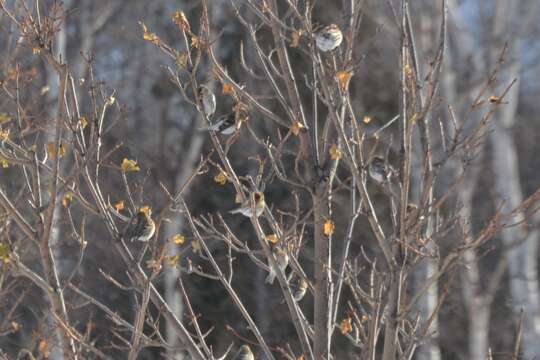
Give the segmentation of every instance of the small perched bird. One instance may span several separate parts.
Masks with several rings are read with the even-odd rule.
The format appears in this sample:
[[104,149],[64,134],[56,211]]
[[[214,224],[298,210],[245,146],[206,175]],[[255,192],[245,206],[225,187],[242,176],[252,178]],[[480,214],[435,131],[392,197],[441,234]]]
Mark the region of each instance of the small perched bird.
[[[284,272],[288,264],[289,257],[286,251],[278,246],[272,247],[272,252],[275,260],[280,270],[280,271]],[[273,284],[274,280],[277,275],[276,269],[269,263],[270,271],[268,275],[264,281],[269,284]]]
[[335,23],[330,25],[326,26],[319,30],[315,34],[315,41],[317,46],[321,51],[326,52],[331,51],[338,47],[341,43],[343,39],[342,33],[339,27]]
[[151,210],[149,206],[145,206],[140,208],[136,215],[131,219],[129,224],[124,232],[124,239],[134,241],[132,240],[136,240],[145,242],[151,239],[155,232],[156,227],[154,222],[151,217]]
[[[263,212],[266,206],[264,198],[264,194],[261,192],[253,192],[253,196],[255,203],[256,217],[259,217]],[[251,204],[250,199],[247,199],[241,206],[228,212],[232,214],[239,213],[247,217],[251,217],[253,213],[252,212]]]
[[205,128],[201,128],[200,130],[216,131],[224,135],[228,135],[233,134],[236,130],[237,126],[236,121],[236,115],[234,111],[227,114],[220,116],[215,123],[210,126]]
[[242,345],[236,355],[234,356],[233,360],[255,360],[254,354],[253,353],[248,345]]
[[369,165],[369,174],[372,179],[379,183],[383,183],[389,180],[392,175],[393,170],[386,162],[383,158],[375,156],[371,161]]
[[418,216],[420,215],[420,211],[419,206],[413,203],[408,203],[406,209],[406,230],[410,230],[417,225],[419,221],[423,220],[423,216]]
[[216,98],[213,92],[205,85],[200,85],[198,89],[198,97],[203,106],[204,113],[209,117],[211,117],[214,113],[216,109]]
[[305,295],[307,291],[308,285],[307,281],[302,277],[300,276],[294,276],[290,283],[290,287],[292,291],[293,297],[296,302],[300,301]]

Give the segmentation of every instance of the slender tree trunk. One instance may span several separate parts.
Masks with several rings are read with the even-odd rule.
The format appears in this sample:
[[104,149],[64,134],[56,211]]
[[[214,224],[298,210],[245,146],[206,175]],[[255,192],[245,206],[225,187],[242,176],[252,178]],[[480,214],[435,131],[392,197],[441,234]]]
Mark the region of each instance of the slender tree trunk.
[[328,238],[324,233],[324,223],[328,216],[328,204],[326,200],[326,194],[325,187],[319,186],[316,191],[313,197],[314,210],[313,211],[314,220],[315,258],[315,265],[314,274],[315,282],[314,327],[315,334],[314,343],[314,355],[317,360],[329,359],[330,334],[329,299],[329,280],[330,276],[329,247],[329,242]]
[[[520,223],[524,217],[523,213],[519,213],[507,220],[508,224],[519,224],[514,226],[510,226],[502,230],[501,234],[504,245],[508,248],[506,256],[508,260],[510,288],[512,298],[512,306],[516,317],[520,316],[522,310],[524,314],[523,333],[522,339],[523,343],[524,358],[531,359],[540,354],[540,318],[538,274],[538,237],[536,231],[528,235],[525,223]],[[510,129],[515,120],[515,109],[518,101],[517,96],[517,91],[508,100],[511,104],[495,117],[493,125],[494,129],[490,136],[492,145],[493,157],[493,170],[495,174],[495,186],[500,199],[504,201],[503,211],[507,212],[520,204],[523,198],[518,171],[518,159],[515,145],[510,133]]]
[[[57,201],[53,210],[52,219],[52,224],[49,236],[49,249],[41,247],[40,251],[42,259],[48,259],[44,270],[50,274],[54,274],[53,279],[48,276],[49,281],[53,281],[59,283],[61,276],[65,271],[68,264],[68,257],[61,251],[60,236],[61,233],[59,225],[62,213],[61,202]],[[52,66],[47,65],[47,83],[48,91],[46,99],[47,103],[47,113],[52,125],[61,120],[57,118],[62,114],[58,114],[59,84],[60,80],[59,75]],[[53,309],[59,307],[58,303],[57,306],[52,306],[51,311],[47,317],[48,324],[57,342],[56,346],[51,346],[50,360],[63,360],[65,357],[65,348],[67,346],[64,335],[52,313]],[[64,61],[66,60],[67,41],[66,26],[63,22],[54,38],[54,55]],[[45,143],[54,143],[55,139],[55,134],[53,130],[55,126],[51,126],[46,133]],[[42,174],[42,184],[48,184],[52,181],[51,176],[47,173]],[[64,9],[68,10],[70,6],[70,0],[64,1]],[[59,171],[59,176],[62,172],[63,166],[61,161]],[[56,196],[56,194],[51,194],[51,196]]]

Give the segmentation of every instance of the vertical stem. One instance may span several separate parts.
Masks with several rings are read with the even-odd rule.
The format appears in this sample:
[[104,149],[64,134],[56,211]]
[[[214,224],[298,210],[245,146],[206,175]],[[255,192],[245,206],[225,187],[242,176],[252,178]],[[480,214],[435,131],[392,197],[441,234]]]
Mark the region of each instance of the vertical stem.
[[328,240],[324,233],[324,222],[328,215],[325,187],[320,185],[316,190],[313,196],[313,204],[315,251],[315,269],[314,273],[315,283],[315,297],[314,320],[315,333],[314,344],[314,355],[316,360],[325,359],[329,359],[330,344],[329,327],[329,290],[328,286],[329,278],[329,245]]

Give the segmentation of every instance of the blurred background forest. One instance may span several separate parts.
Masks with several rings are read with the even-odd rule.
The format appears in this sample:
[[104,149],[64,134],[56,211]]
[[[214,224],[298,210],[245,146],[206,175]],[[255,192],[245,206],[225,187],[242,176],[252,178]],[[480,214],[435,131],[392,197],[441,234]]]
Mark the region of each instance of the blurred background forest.
[[[190,177],[201,159],[214,151],[208,132],[199,131],[205,120],[171,80],[166,66],[175,67],[175,62],[151,42],[144,39],[140,22],[172,48],[184,50],[186,43],[172,17],[177,10],[183,10],[195,35],[199,30],[202,5],[200,0],[67,0],[60,2],[40,0],[39,7],[61,20],[52,41],[54,52],[67,64],[81,95],[78,109],[89,123],[100,117],[93,99],[111,102],[104,112],[102,190],[113,206],[125,202],[124,216],[128,216],[128,201],[119,167],[124,158],[136,160],[141,171],[126,173],[136,204],[151,206],[156,217],[168,205],[164,187],[175,193]],[[513,80],[517,79],[494,112],[481,146],[470,159],[472,174],[451,193],[451,202],[439,212],[469,211],[465,220],[472,233],[480,232],[504,201],[512,210],[540,187],[540,2],[536,0],[448,0],[446,49],[432,119],[445,118],[450,105],[458,118],[479,118]],[[445,296],[438,312],[437,331],[422,343],[414,359],[478,359],[489,350],[493,359],[511,359],[520,320],[519,308],[524,310],[522,359],[540,355],[540,330],[540,311],[538,285],[538,215],[533,215],[522,224],[505,229],[454,264],[438,287]],[[183,215],[169,214],[160,223],[156,241],[167,245],[163,272],[152,281],[184,323],[190,323],[177,279],[180,275],[200,324],[205,329],[213,328],[207,339],[217,354],[252,338],[249,328],[219,281],[196,275],[195,267],[211,272]],[[71,208],[59,205],[53,226],[56,239],[53,244],[61,284],[72,282],[132,323],[141,298],[107,280],[108,274],[124,285],[129,282],[125,267],[110,244],[114,242],[99,216],[76,206],[77,200],[73,197]],[[390,3],[399,8],[399,1],[364,0],[356,3],[361,9],[361,20],[354,52],[359,63],[349,85],[351,109],[371,134],[400,112],[400,31]],[[58,109],[59,75],[31,46],[25,45],[13,20],[0,12],[0,82],[4,95],[0,99],[0,124],[2,131],[15,126],[16,118],[25,118],[17,136],[39,145],[35,150],[40,159],[46,151],[47,137],[54,136],[53,125]],[[22,276],[10,276],[10,262],[5,254],[0,277],[0,351],[6,359],[31,358],[22,348],[40,358],[64,359],[56,347],[43,291]],[[294,328],[278,285],[264,284],[267,273],[244,255],[235,256],[233,286],[271,347],[296,342]],[[262,100],[273,95],[268,82],[249,76],[240,59],[242,54],[253,73],[262,74],[249,34],[237,18],[230,0],[207,0],[215,54],[230,76]],[[225,213],[235,207],[236,189],[229,183],[219,184],[220,169],[208,162],[183,195],[193,217],[223,215],[232,232],[255,249],[256,236],[247,218]],[[126,358],[129,346],[120,341],[110,316],[68,288],[64,288],[71,323],[93,345],[116,360]],[[426,74],[436,52],[441,18],[441,1],[411,1],[410,10],[420,64]],[[256,157],[267,158],[266,149],[243,127],[228,156],[237,174],[256,177],[260,168]],[[11,248],[29,268],[40,272],[38,249],[21,239],[5,205],[0,240]],[[17,165],[4,159],[0,171],[0,185],[16,207],[30,213],[29,197],[21,187],[25,177]],[[225,92],[208,57],[202,55],[197,73],[198,83],[206,83],[217,95],[217,115],[229,112],[236,102]],[[348,0],[314,1],[313,23],[336,24],[346,30]],[[290,187],[276,179],[266,184],[265,196],[276,218],[296,209]],[[338,191],[332,196],[336,260],[341,252],[339,240],[346,237],[350,208],[348,191]],[[360,215],[353,232],[349,259],[362,262],[362,254],[377,256],[368,220]],[[303,84],[310,72],[301,49],[288,46],[288,53],[309,117],[312,112],[310,93]],[[310,277],[314,274],[313,223],[305,222],[304,247],[298,259]],[[248,123],[261,139],[277,137],[276,127],[259,112],[252,112]],[[149,345],[140,351],[139,359],[188,359],[186,353]],[[335,359],[355,359],[357,350],[347,337],[336,331],[333,346]],[[398,123],[381,132],[380,139],[389,149],[389,161],[398,166]],[[389,210],[385,195],[376,184],[367,182],[377,213]],[[449,232],[437,242],[441,254],[462,241],[457,232]],[[499,84],[482,93],[483,103],[470,109],[496,67]],[[3,6],[17,16],[24,16],[24,2],[1,0]],[[210,239],[215,258],[226,268],[227,249]],[[313,295],[309,292],[299,304],[308,319],[313,317]],[[246,21],[259,22],[243,1],[232,1]],[[439,175],[435,198],[449,189],[451,175]],[[262,47],[269,52],[272,34],[263,28],[258,36]],[[511,280],[519,277],[528,290],[521,298]],[[426,277],[422,263],[417,263],[410,276]],[[84,235],[84,248],[72,229],[73,220]],[[337,314],[338,323],[349,314],[346,305]],[[67,155],[61,169],[67,174],[72,159]],[[164,321],[156,325],[166,334],[172,332]],[[345,288],[342,302],[352,301],[352,293]],[[287,1],[278,1],[281,14],[286,12]],[[258,360],[267,358],[254,345]],[[485,332],[487,343],[474,336]],[[437,124],[433,135],[440,143]],[[347,178],[340,165],[337,175]],[[31,13],[36,2],[27,1]],[[270,109],[279,113],[277,101]],[[156,318],[161,309],[151,309]],[[361,282],[370,282],[367,273]],[[101,358],[94,354],[84,358]]]

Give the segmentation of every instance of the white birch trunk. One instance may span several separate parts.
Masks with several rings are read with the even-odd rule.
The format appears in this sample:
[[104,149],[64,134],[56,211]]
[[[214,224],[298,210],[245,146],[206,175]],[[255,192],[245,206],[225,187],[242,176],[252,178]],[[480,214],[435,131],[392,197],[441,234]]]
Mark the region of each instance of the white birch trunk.
[[[537,258],[538,254],[538,236],[536,232],[528,233],[524,223],[502,229],[501,235],[504,246],[508,249],[506,254],[508,261],[510,288],[512,299],[512,307],[515,315],[518,319],[522,310],[524,314],[522,346],[525,359],[531,359],[540,354],[540,326],[538,272]],[[497,193],[504,202],[503,211],[507,212],[519,205],[523,199],[518,169],[518,159],[515,145],[510,132],[515,120],[515,115],[518,98],[517,93],[518,85],[516,84],[508,99],[509,103],[494,117],[493,130],[490,136],[493,155],[493,171],[495,175],[495,185]],[[523,220],[525,214],[519,213],[506,221],[510,224],[518,223]],[[510,72],[516,76],[518,67],[515,63]]]

